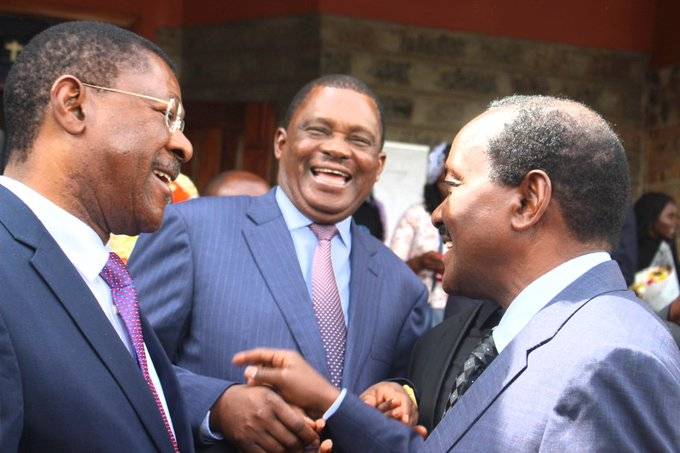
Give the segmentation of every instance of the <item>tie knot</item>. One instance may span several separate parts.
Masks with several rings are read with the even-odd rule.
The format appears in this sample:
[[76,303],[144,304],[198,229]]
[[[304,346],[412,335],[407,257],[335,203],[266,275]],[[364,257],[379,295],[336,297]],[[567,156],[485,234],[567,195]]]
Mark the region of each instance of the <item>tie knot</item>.
[[123,288],[132,284],[132,279],[125,264],[116,253],[110,252],[108,260],[104,268],[100,273],[100,275],[110,288]]
[[328,241],[332,239],[336,235],[338,231],[334,224],[326,225],[318,224],[314,223],[309,226],[317,238],[318,241]]

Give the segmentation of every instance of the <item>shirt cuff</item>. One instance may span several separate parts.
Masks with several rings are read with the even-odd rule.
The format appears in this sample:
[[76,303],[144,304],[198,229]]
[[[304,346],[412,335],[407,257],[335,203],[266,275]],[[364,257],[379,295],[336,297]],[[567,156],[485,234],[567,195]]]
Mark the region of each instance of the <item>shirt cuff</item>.
[[223,435],[214,432],[210,429],[210,425],[209,421],[210,419],[211,411],[208,412],[200,426],[200,441],[205,444],[210,444],[224,439]]
[[334,415],[340,405],[343,401],[347,392],[346,388],[343,388],[340,393],[339,395],[334,402],[327,410],[322,416],[323,420],[327,421],[330,417]]

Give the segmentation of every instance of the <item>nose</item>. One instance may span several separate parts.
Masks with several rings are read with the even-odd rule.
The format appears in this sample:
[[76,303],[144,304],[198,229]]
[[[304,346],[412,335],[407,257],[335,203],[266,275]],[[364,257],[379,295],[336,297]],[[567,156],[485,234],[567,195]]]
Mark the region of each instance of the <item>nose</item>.
[[336,133],[322,145],[322,149],[323,153],[335,159],[343,160],[349,158],[351,154],[351,150],[349,144],[347,143],[343,134]]
[[168,148],[176,157],[181,163],[185,163],[189,161],[193,155],[193,146],[182,131],[176,131],[171,133],[170,140],[168,144]]

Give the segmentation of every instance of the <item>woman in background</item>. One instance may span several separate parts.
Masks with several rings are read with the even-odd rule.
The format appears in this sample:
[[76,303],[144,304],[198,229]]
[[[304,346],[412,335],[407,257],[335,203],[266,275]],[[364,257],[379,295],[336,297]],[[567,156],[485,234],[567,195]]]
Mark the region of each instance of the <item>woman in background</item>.
[[390,247],[394,253],[402,259],[419,277],[429,290],[428,302],[433,311],[432,326],[439,324],[443,319],[447,298],[447,294],[442,290],[441,277],[444,267],[442,257],[444,245],[439,230],[432,225],[431,214],[442,201],[447,193],[447,188],[443,181],[445,176],[444,164],[450,149],[450,144],[442,143],[433,149],[428,156],[428,172],[426,184],[424,188],[424,202],[412,206],[405,211],[396,227],[391,240]]
[[[677,224],[678,207],[673,198],[662,192],[649,192],[642,195],[636,202],[634,207],[637,225],[638,253],[637,271],[639,271],[648,267],[660,265],[669,267],[674,270],[675,278],[678,278],[679,268],[675,240]],[[680,296],[676,300],[657,313],[663,319],[668,321],[675,340],[680,344]]]

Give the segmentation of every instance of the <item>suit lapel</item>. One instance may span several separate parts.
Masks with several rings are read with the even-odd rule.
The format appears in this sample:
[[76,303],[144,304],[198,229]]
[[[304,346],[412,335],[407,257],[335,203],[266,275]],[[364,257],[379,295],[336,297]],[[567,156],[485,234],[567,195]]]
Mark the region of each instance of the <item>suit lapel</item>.
[[352,238],[352,246],[350,256],[351,275],[350,282],[350,294],[345,362],[343,373],[343,385],[354,390],[364,390],[355,388],[357,381],[361,375],[361,369],[365,364],[368,357],[377,320],[380,301],[380,274],[377,259],[377,244],[369,239],[368,234],[353,222],[351,226]]
[[244,227],[244,235],[252,255],[273,298],[277,304],[296,343],[302,354],[309,363],[327,377],[329,376],[322,342],[312,305],[296,254],[292,239],[275,199],[275,189],[266,195],[253,199],[247,214],[253,223]]
[[33,248],[35,252],[31,260],[31,264],[55,295],[59,302],[118,384],[132,406],[139,416],[141,422],[160,450],[168,450],[169,444],[160,416],[146,384],[136,363],[125,347],[82,278],[53,239],[34,215],[21,201],[3,187],[0,187],[0,201],[2,222],[16,239]]
[[592,298],[608,292],[626,290],[626,286],[617,264],[611,260],[594,267],[560,293],[539,312],[490,365],[446,415],[431,435],[429,441],[448,449],[452,448],[508,386],[527,368],[528,356],[534,350],[547,344],[570,318]]
[[434,422],[436,410],[442,398],[448,399],[448,389],[444,388],[447,372],[464,336],[469,332],[470,326],[475,319],[482,305],[480,304],[463,313],[459,313],[456,317],[445,321],[446,327],[443,327],[444,331],[440,341],[432,347],[433,353],[430,359],[432,364],[436,364],[436,367],[432,369],[432,375],[433,379],[427,381],[429,385],[423,391],[422,400],[433,403],[427,406],[428,419]]

